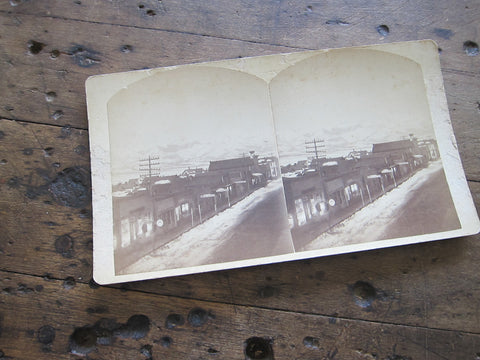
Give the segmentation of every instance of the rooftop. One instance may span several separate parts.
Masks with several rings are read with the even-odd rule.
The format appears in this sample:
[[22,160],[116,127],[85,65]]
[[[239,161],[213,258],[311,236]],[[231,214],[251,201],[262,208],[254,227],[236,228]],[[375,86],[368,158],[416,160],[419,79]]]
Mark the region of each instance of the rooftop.
[[224,170],[228,170],[233,169],[242,168],[255,165],[254,164],[254,160],[252,158],[248,157],[244,157],[240,158],[236,158],[223,160],[214,161],[210,161],[209,170],[208,168],[209,171]]
[[373,148],[372,151],[374,153],[391,151],[396,150],[401,150],[410,148],[414,146],[413,142],[409,140],[401,140],[397,141],[387,142],[383,143],[373,144]]

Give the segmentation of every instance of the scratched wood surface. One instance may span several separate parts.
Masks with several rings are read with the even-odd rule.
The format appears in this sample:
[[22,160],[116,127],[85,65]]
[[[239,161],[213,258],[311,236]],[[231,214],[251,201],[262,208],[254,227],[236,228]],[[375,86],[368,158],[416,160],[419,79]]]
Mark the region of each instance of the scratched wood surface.
[[344,1],[336,3],[321,1],[185,1],[173,0],[123,1],[63,0],[44,2],[9,0],[0,4],[0,359],[73,359],[81,357],[104,359],[480,359],[480,236],[294,262],[104,287],[97,286],[92,279],[92,244],[89,157],[84,82],[88,75],[178,64],[313,49],[431,38],[439,44],[448,103],[458,146],[475,202],[480,208],[480,59],[478,55],[480,4],[476,1]]

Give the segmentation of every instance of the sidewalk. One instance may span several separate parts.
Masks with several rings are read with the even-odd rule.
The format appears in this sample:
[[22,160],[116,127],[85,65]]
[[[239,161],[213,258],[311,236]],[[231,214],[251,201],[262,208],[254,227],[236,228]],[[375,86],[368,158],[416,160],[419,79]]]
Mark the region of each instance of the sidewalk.
[[217,249],[229,240],[236,226],[241,223],[244,217],[252,209],[264,200],[271,192],[279,189],[282,185],[281,178],[271,182],[265,188],[260,188],[230,207],[214,216],[197,226],[184,233],[177,238],[164,245],[122,270],[121,273],[129,273],[144,272],[186,267],[201,265],[208,263],[208,260]]
[[401,212],[410,199],[415,196],[417,191],[423,186],[427,184],[432,177],[436,175],[439,171],[443,171],[442,163],[438,161],[430,164],[428,167],[421,170],[398,186],[376,200],[355,213],[344,221],[334,226],[325,232],[316,237],[313,241],[304,246],[301,250],[311,250],[379,240],[385,232],[391,222],[396,220],[399,212]]

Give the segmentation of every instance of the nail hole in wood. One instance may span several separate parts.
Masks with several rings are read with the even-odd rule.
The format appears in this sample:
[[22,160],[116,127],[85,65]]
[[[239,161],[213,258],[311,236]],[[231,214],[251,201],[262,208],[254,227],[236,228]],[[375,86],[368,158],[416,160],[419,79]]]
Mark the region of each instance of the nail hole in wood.
[[121,52],[126,53],[130,53],[133,49],[133,47],[132,46],[127,44],[128,45],[124,45],[120,48]]
[[315,349],[315,350],[319,349],[320,343],[319,339],[309,336],[308,336],[304,338],[303,341],[304,346],[310,349]]
[[42,50],[44,48],[45,44],[42,43],[34,40],[29,40],[28,43],[28,48],[30,53],[34,55],[39,54]]
[[47,102],[51,102],[55,99],[57,95],[54,91],[50,91],[45,94],[45,99]]
[[387,36],[389,33],[389,27],[386,25],[383,24],[376,27],[377,32],[382,36]]
[[252,337],[247,339],[245,343],[245,360],[258,359],[266,359],[273,360],[273,354],[272,343],[270,339],[258,337]]
[[57,110],[51,115],[53,116],[51,116],[53,120],[59,120],[64,114],[65,113],[61,110]]
[[370,284],[366,282],[362,281],[357,281],[353,286],[353,294],[354,302],[358,305],[363,308],[369,308],[372,304],[376,297],[376,291],[374,287]]
[[465,41],[463,45],[463,49],[468,56],[477,56],[479,53],[479,48],[477,43],[472,41]]
[[50,57],[52,58],[56,58],[60,56],[60,51],[56,49],[52,50],[50,53]]

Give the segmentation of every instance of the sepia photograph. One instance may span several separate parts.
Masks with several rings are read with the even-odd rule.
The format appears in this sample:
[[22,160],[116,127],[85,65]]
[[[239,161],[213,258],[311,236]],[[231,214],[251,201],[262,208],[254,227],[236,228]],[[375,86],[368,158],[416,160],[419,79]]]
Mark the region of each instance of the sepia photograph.
[[265,257],[293,252],[293,247],[288,226],[284,197],[267,90],[264,81],[244,73],[220,68],[195,67],[187,69],[176,69],[150,77],[118,92],[108,103],[112,177],[113,227],[115,262],[115,273],[120,274],[144,272]]
[[280,73],[270,84],[281,170],[291,231],[296,251],[311,250],[453,230],[461,227],[445,176],[433,127],[422,71],[418,63],[404,57],[374,50],[356,49],[345,49],[320,54],[299,62]]

